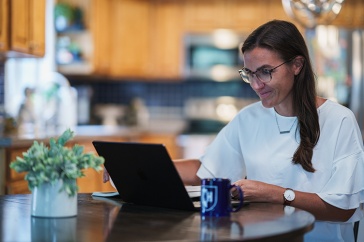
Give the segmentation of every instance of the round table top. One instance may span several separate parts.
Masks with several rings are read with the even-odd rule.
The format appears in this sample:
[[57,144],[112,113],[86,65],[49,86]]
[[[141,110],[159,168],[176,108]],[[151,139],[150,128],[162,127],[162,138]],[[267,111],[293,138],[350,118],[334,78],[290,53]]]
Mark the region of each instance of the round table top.
[[94,197],[89,194],[78,194],[78,213],[76,217],[66,218],[38,218],[30,216],[31,193],[21,195],[8,195],[0,196],[0,206],[1,228],[0,241],[49,241],[55,238],[60,241],[169,241],[209,241],[213,240],[222,241],[303,241],[303,235],[312,229],[315,219],[313,215],[305,211],[287,206],[264,203],[250,203],[237,212],[232,213],[230,217],[202,219],[199,212],[193,212],[125,204],[119,199],[113,199]]

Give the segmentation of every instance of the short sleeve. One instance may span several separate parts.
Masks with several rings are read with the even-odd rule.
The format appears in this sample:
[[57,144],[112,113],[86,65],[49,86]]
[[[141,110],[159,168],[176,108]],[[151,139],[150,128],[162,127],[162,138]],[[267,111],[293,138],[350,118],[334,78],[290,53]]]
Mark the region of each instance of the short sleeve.
[[221,130],[215,139],[207,148],[205,154],[201,158],[201,164],[200,168],[196,174],[201,178],[211,178],[215,177],[224,178],[229,178],[233,182],[245,178],[245,166],[244,162],[243,157],[239,148],[238,130],[238,126],[236,124],[237,120],[234,120],[231,122]]
[[[359,152],[361,153],[354,154],[344,158],[336,162],[332,176],[326,185],[322,190],[323,192],[318,193],[318,196],[326,202],[334,206],[344,209],[360,208],[360,207],[364,202],[364,152]],[[363,214],[363,210],[359,209],[352,217],[349,221],[356,221],[362,218]]]
[[318,194],[319,197],[331,205],[344,209],[348,209],[359,208],[348,222],[357,220],[363,217],[363,212],[360,208],[364,202],[364,160],[363,141],[358,127],[355,121],[355,118],[350,116],[342,120],[338,137],[337,136],[336,149],[332,169],[332,173],[330,179],[326,183]]

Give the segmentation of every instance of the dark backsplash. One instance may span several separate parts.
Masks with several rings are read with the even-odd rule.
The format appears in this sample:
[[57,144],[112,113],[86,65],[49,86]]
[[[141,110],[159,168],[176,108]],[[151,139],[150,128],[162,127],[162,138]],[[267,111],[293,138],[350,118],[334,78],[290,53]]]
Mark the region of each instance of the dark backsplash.
[[228,96],[242,98],[257,98],[257,96],[250,86],[239,80],[226,82],[221,82],[192,80],[177,82],[173,81],[169,82],[158,82],[128,81],[119,81],[97,80],[87,81],[82,78],[82,80],[74,77],[67,77],[74,88],[90,87],[92,91],[91,102],[93,104],[129,104],[132,99],[136,97],[142,98],[147,106],[159,106],[182,107],[188,98],[211,98],[223,96]]
[[0,58],[0,105],[3,106],[4,104],[4,82],[5,84],[4,77],[4,72],[5,64],[2,60],[1,62],[1,56]]

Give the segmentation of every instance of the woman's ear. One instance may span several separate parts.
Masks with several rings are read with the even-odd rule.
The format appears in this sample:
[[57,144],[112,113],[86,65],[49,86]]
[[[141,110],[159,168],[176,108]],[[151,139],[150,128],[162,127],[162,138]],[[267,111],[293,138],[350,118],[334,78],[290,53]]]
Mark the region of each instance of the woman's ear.
[[304,64],[305,60],[302,56],[298,56],[293,60],[294,74],[294,75],[298,75],[300,72]]

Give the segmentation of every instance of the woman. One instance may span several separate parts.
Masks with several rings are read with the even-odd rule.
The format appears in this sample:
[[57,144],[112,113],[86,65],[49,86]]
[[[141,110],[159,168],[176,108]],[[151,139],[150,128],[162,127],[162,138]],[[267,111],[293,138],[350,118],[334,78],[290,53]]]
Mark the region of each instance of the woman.
[[285,21],[273,20],[259,27],[247,38],[242,47],[245,66],[239,71],[243,80],[251,85],[261,101],[246,107],[219,133],[200,160],[185,160],[175,163],[182,178],[186,184],[199,185],[201,178],[216,177],[228,177],[243,189],[245,199],[254,202],[268,202],[289,205],[311,212],[317,219],[313,230],[305,236],[305,241],[354,241],[352,222],[356,221],[363,217],[363,212],[360,207],[364,200],[364,153],[362,137],[354,115],[350,110],[336,103],[316,96],[315,79],[305,41],[296,27],[291,23]]
[[[243,80],[251,85],[261,101],[243,108],[233,120],[223,128],[199,160],[176,160],[175,165],[186,185],[201,185],[201,178],[222,177],[229,178],[244,190],[244,199],[254,202],[266,202],[289,205],[311,212],[317,219],[313,230],[305,235],[305,241],[354,241],[353,222],[360,220],[363,216],[363,211],[360,207],[364,201],[364,152],[362,136],[353,113],[348,109],[336,103],[316,96],[315,79],[305,41],[296,27],[290,22],[275,20],[261,26],[251,33],[242,46],[242,50],[245,66],[239,71]],[[103,180],[109,180],[106,172]]]

